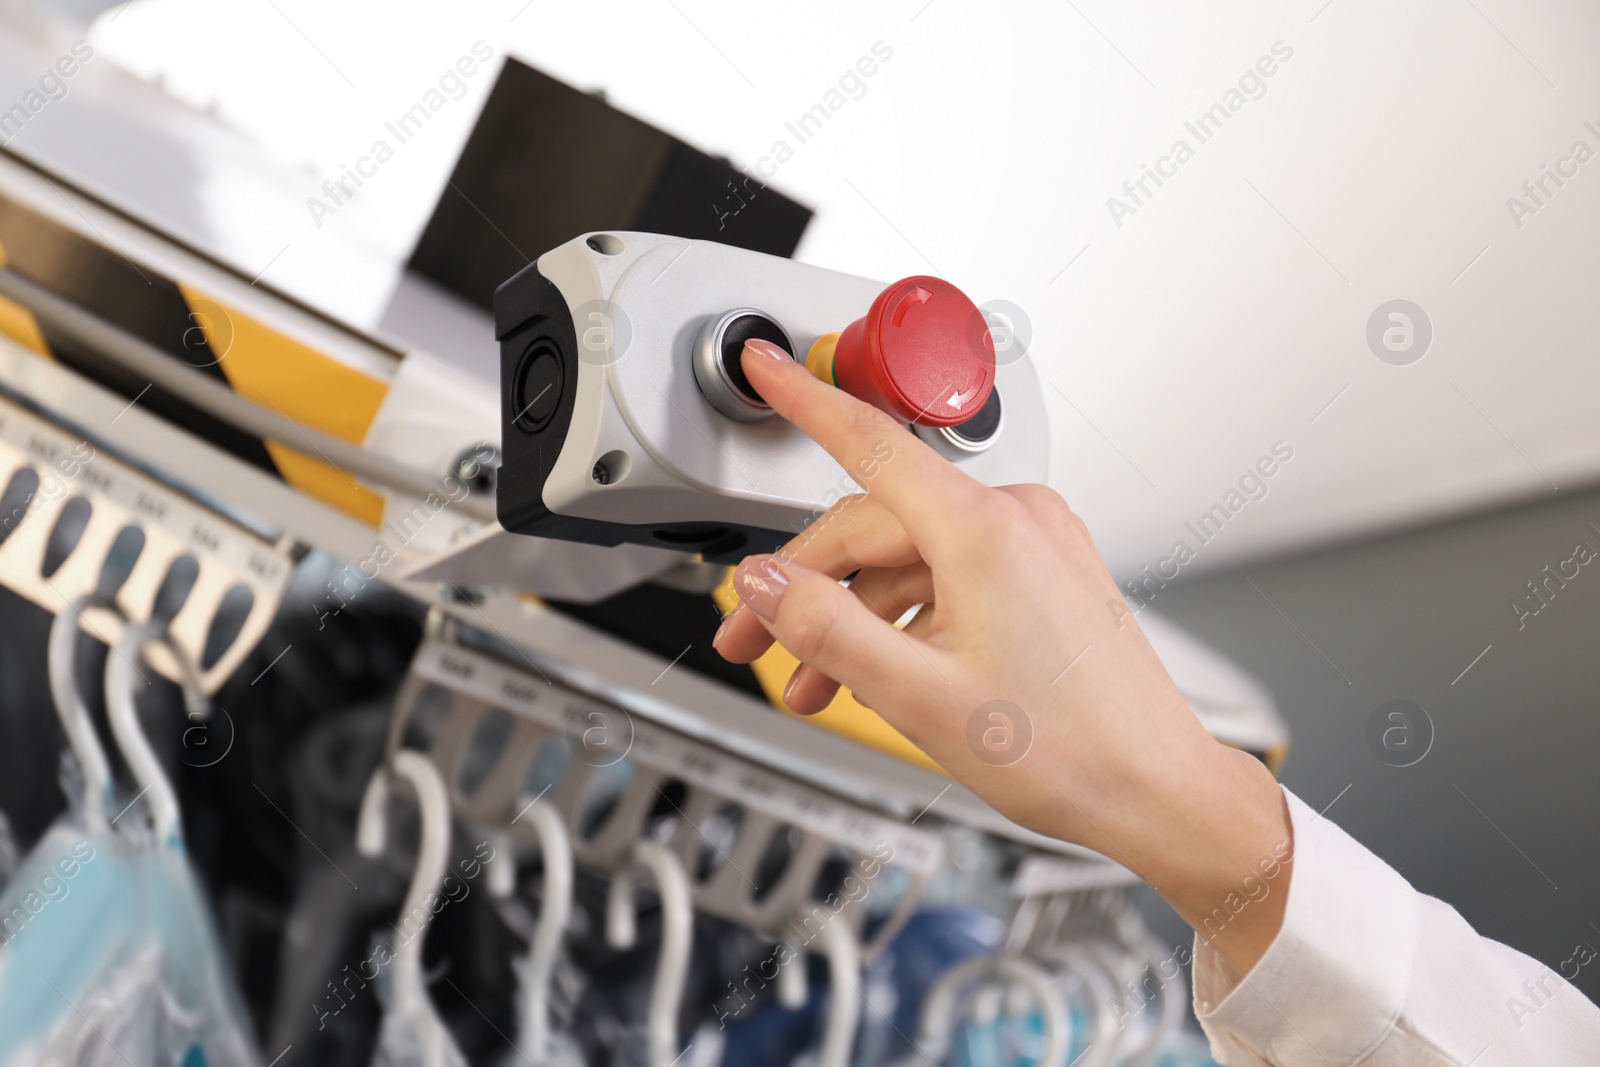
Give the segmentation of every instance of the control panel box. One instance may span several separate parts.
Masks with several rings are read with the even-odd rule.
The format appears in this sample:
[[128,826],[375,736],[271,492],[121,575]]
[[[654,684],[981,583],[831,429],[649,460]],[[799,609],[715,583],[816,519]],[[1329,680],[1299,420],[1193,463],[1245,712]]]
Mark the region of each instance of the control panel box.
[[822,448],[769,409],[745,379],[738,358],[745,341],[756,337],[779,345],[818,375],[876,404],[974,478],[991,485],[1044,481],[1049,455],[1048,423],[1039,380],[1025,352],[995,353],[984,316],[951,285],[930,277],[883,283],[720,244],[644,233],[588,233],[546,253],[497,289],[493,308],[501,353],[503,465],[498,486],[498,521],[513,532],[604,545],[628,543],[672,548],[720,563],[780,547],[840,498],[862,488]]

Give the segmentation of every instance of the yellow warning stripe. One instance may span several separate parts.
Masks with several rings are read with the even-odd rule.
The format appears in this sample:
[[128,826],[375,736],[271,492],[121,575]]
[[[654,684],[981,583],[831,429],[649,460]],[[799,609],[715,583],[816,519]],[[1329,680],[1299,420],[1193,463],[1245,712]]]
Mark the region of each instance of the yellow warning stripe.
[[46,344],[35,319],[27,309],[5,297],[0,297],[0,333],[39,355],[49,359],[54,359]]
[[[297,422],[358,445],[364,440],[386,395],[387,385],[275,330],[252,317],[180,282],[179,288],[230,386],[241,396]],[[324,460],[271,440],[263,444],[283,477],[291,486],[376,528],[383,520],[384,501],[382,495],[357,483],[348,473]]]
[[[25,307],[5,297],[0,297],[0,333],[8,337],[39,355],[49,359],[54,359],[33,316]],[[9,263],[3,245],[0,245],[0,269],[4,269]]]

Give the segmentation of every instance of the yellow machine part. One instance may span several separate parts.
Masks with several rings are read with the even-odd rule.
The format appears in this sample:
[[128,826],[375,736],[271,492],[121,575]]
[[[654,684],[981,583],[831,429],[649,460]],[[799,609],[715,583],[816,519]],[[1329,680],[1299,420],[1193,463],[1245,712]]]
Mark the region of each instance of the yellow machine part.
[[[834,699],[823,711],[811,716],[800,716],[820,727],[876,750],[942,774],[943,769],[879,715],[856,701],[847,689],[842,688]],[[789,714],[793,714],[782,701],[782,693],[799,660],[776,643],[751,665],[760,685],[772,704]],[[718,608],[726,616],[740,603],[733,586],[733,571],[730,567],[728,576],[711,594]]]
[[[822,728],[884,753],[943,774],[944,770],[878,714],[857,702],[846,688],[842,688],[827,708],[813,716],[802,716]],[[750,665],[766,695],[773,705],[789,714],[793,714],[782,701],[782,693],[799,661],[783,647],[775,643],[768,651]],[[715,603],[725,617],[741,603],[733,586],[733,568],[712,594]],[[1257,754],[1275,776],[1279,774],[1288,752],[1288,744]]]

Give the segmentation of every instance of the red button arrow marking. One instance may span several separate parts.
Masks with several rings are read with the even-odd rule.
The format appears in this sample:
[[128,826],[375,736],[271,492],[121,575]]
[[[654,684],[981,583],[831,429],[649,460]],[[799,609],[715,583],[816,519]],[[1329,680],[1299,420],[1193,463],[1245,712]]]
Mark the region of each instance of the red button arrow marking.
[[981,392],[982,386],[980,382],[965,393],[955,392],[946,400],[946,404],[954,409],[959,410],[976,397]]
[[897,304],[892,317],[892,324],[896,327],[901,326],[904,318],[912,304],[924,305],[933,295],[930,291],[919,285],[903,296]]

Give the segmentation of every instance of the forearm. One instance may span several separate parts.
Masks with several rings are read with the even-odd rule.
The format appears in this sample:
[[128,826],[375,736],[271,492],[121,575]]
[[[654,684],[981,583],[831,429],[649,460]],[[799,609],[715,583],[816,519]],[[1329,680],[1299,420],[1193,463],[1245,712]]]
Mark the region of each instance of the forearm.
[[1173,796],[1165,814],[1164,832],[1153,836],[1148,869],[1158,891],[1203,940],[1210,942],[1240,973],[1246,973],[1269,947],[1281,926],[1291,878],[1293,835],[1282,791],[1268,769],[1251,755],[1214,742],[1202,761],[1207,766],[1182,793]]
[[1079,840],[1138,873],[1208,942],[1243,974],[1263,955],[1280,928],[1289,887],[1294,839],[1282,791],[1268,769],[1249,754],[1226,747],[1198,731],[1196,736],[1182,738],[1164,755],[1141,760],[1112,798],[1095,805],[1098,814],[1062,794],[1058,799],[1071,809]]

